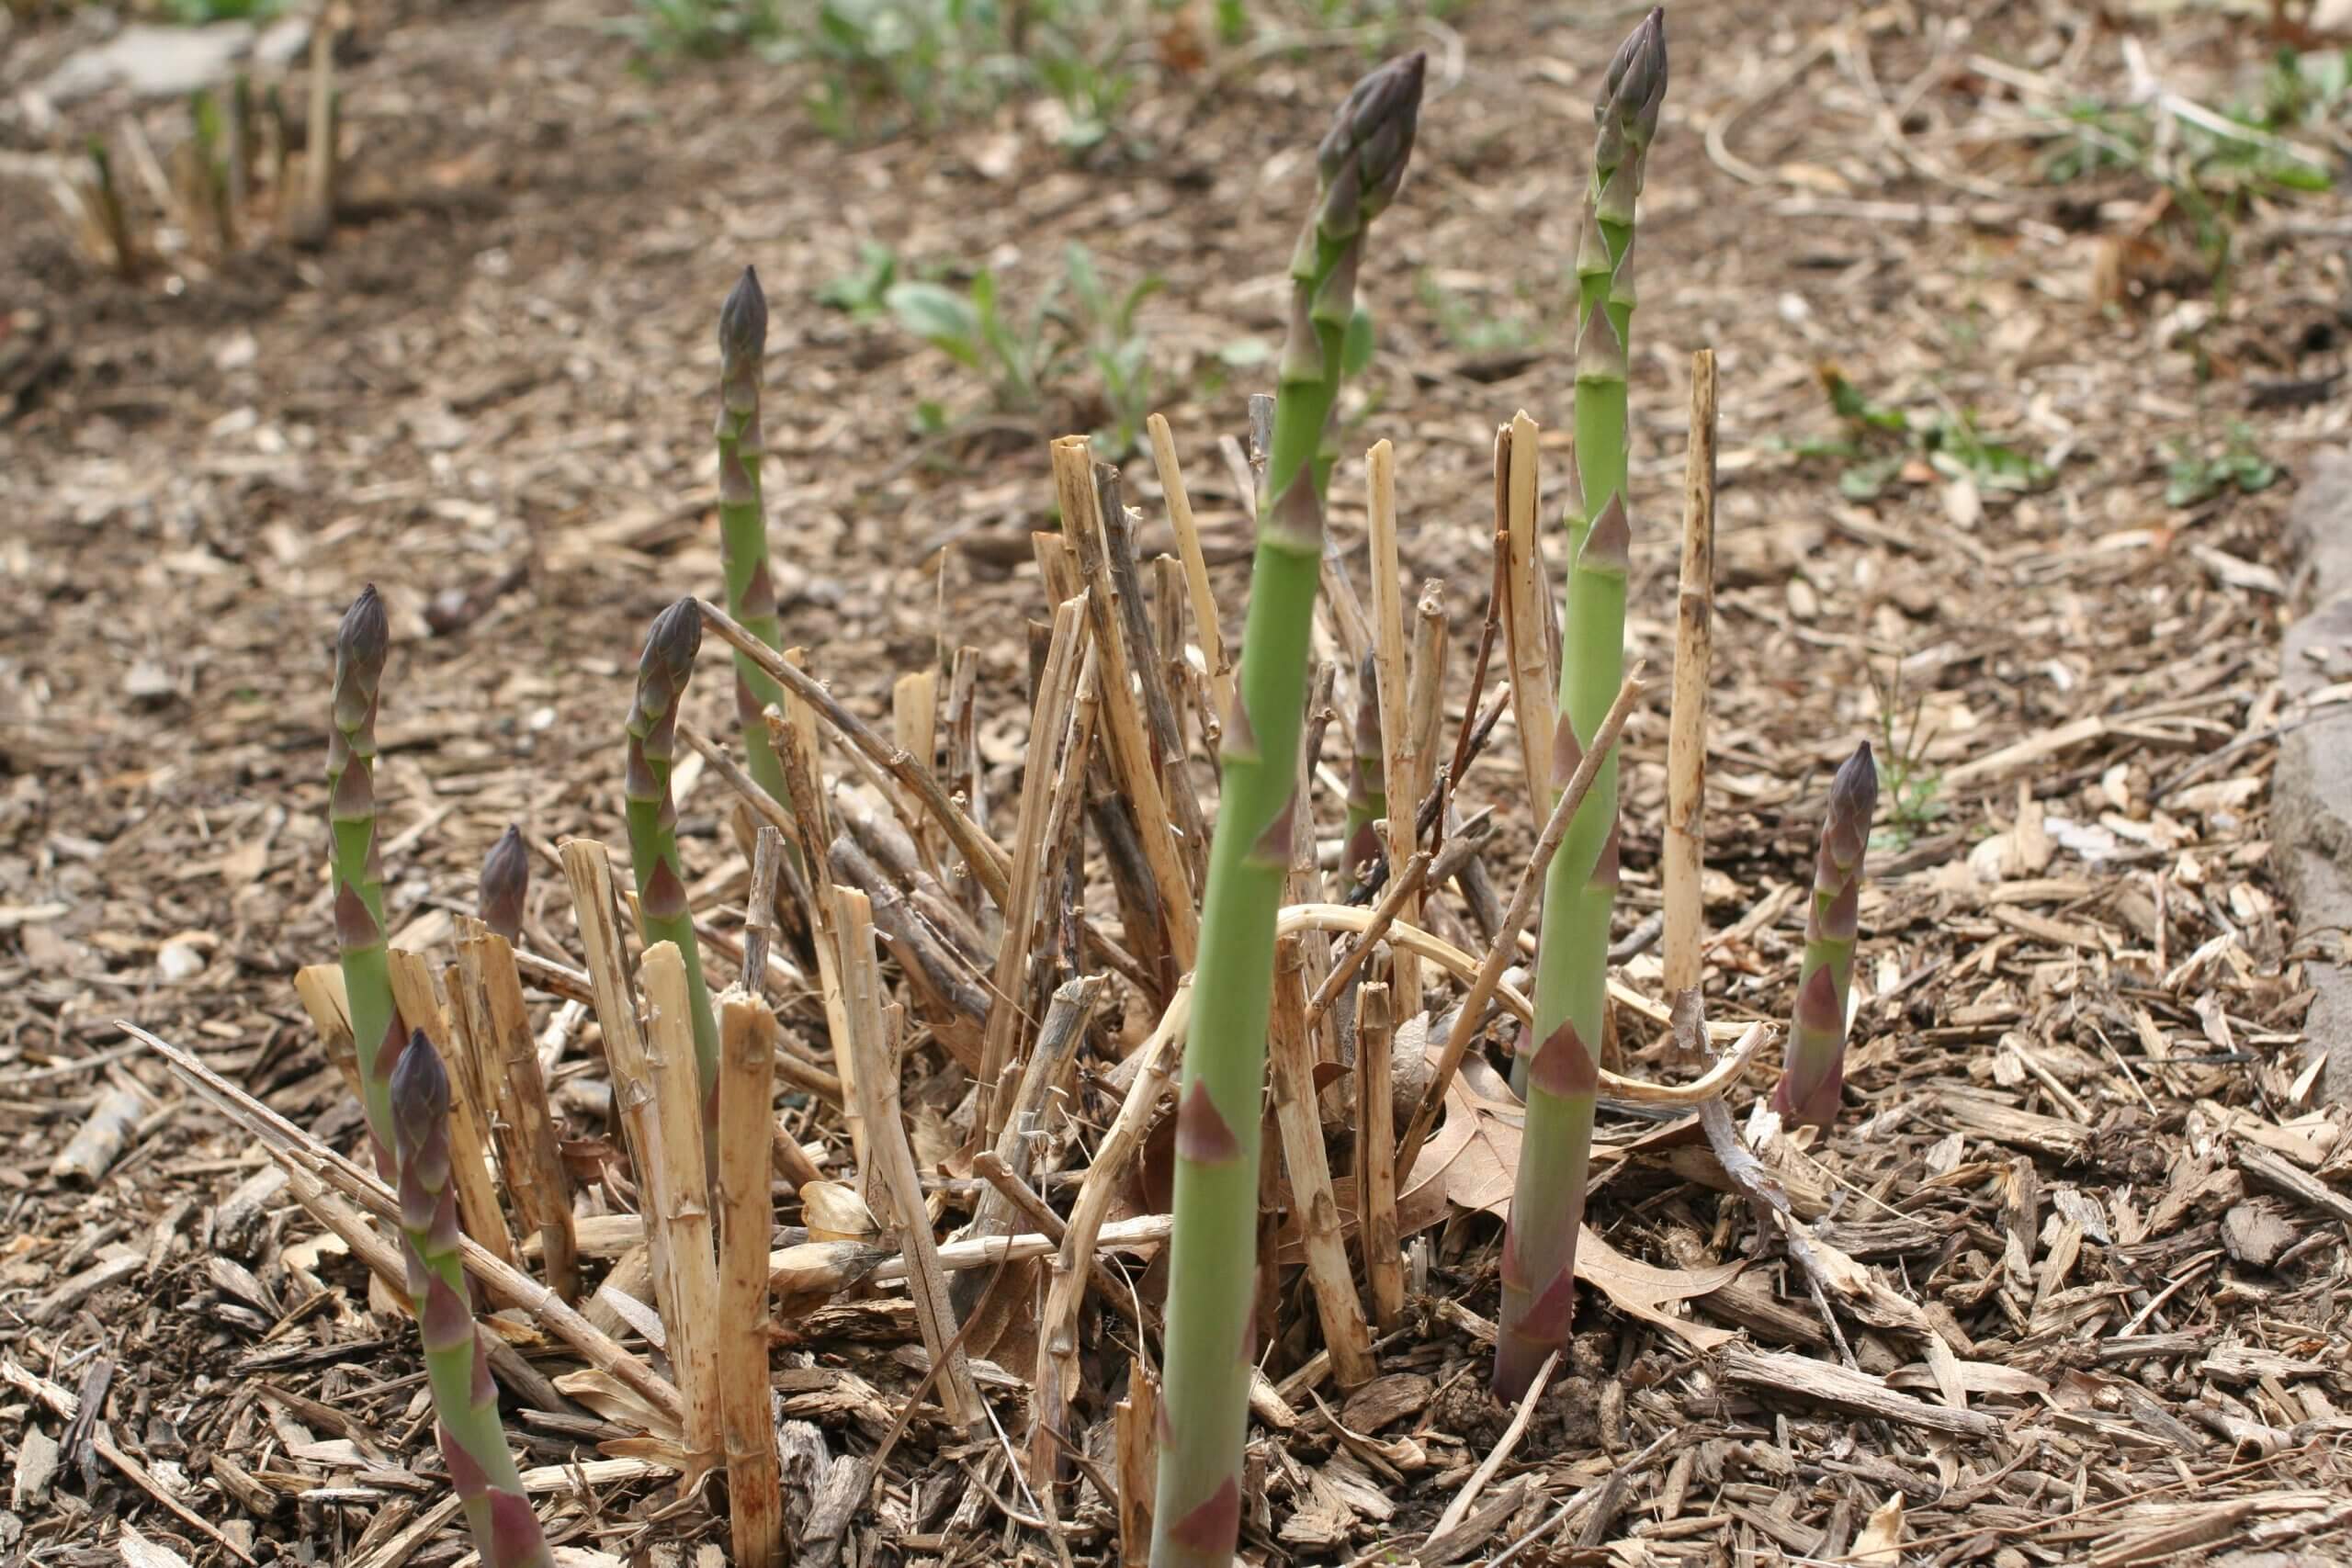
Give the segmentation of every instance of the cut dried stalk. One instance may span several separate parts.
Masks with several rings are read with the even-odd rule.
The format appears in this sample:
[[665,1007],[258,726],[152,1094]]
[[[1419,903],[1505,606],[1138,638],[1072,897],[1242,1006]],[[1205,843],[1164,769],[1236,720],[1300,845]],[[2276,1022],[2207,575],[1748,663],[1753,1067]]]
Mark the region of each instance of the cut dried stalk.
[[[974,1172],[988,1183],[990,1192],[1001,1195],[1012,1208],[1039,1228],[1037,1232],[1057,1247],[1067,1235],[1067,1223],[993,1151],[984,1151],[974,1158]],[[1133,1290],[1108,1268],[1098,1254],[1090,1258],[1091,1280],[1105,1300],[1140,1327],[1143,1324]]]
[[1150,725],[1130,682],[1138,662],[1151,663],[1149,650],[1130,648],[1117,589],[1110,581],[1101,506],[1088,438],[1070,435],[1053,444],[1053,465],[1061,513],[1088,590],[1088,611],[1102,666],[1102,718],[1106,721],[1111,762],[1132,809],[1158,894],[1158,914],[1168,949],[1180,970],[1193,965],[1198,943],[1197,916],[1187,861],[1160,784]]
[[709,628],[778,682],[789,696],[796,696],[854,749],[909,790],[946,835],[991,900],[1001,907],[1009,887],[1009,857],[947,794],[934,774],[851,712],[786,655],[777,655],[717,606],[702,601],[699,608]]
[[[1420,798],[1419,753],[1409,716],[1410,691],[1396,525],[1394,446],[1385,439],[1372,446],[1366,458],[1369,499],[1367,547],[1372,578],[1372,614],[1386,802],[1385,842],[1390,866],[1402,868],[1414,854],[1418,840],[1413,808]],[[1391,980],[1396,994],[1411,1003],[1419,997],[1419,961],[1407,953],[1394,955]],[[1417,888],[1398,904],[1398,915],[1411,924],[1419,922],[1419,896]]]
[[987,1419],[954,1318],[915,1160],[902,1122],[893,1112],[897,1067],[889,1054],[869,907],[864,896],[851,888],[835,888],[840,960],[853,1050],[857,1059],[856,1089],[866,1125],[868,1151],[891,1209],[891,1224],[910,1269],[909,1291],[933,1365],[943,1369],[936,1387],[948,1424],[965,1429]]
[[1386,1335],[1401,1323],[1405,1302],[1397,1196],[1393,1089],[1393,1031],[1389,987],[1376,982],[1365,984],[1359,995],[1357,1011],[1358,1121],[1356,1180],[1359,1206],[1359,1232],[1374,1324]]
[[1703,801],[1713,591],[1715,479],[1716,374],[1713,350],[1693,353],[1690,434],[1686,469],[1684,528],[1678,600],[1677,637],[1668,729],[1668,809],[1662,845],[1663,986],[1670,999],[1701,984],[1703,911],[1701,883],[1704,854]]
[[1348,1264],[1344,1235],[1332,1184],[1313,1077],[1315,1057],[1312,1033],[1307,1025],[1297,942],[1293,939],[1278,947],[1269,1043],[1274,1113],[1282,1139],[1295,1215],[1305,1244],[1307,1279],[1314,1293],[1333,1373],[1342,1388],[1353,1390],[1378,1373],[1363,1310]]
[[577,1300],[581,1287],[569,1179],[562,1165],[537,1044],[532,1036],[514,953],[506,940],[475,919],[459,921],[459,987],[469,1034],[494,1092],[498,1114],[495,1124],[503,1168],[523,1221],[541,1235],[544,1270],[549,1286],[567,1300]]
[[[1327,1011],[1398,919],[1406,919],[1405,905],[1417,900],[1431,862],[1428,852],[1419,852],[1404,863],[1404,873],[1391,881],[1375,908],[1367,931],[1334,966],[1309,1002],[1306,1020],[1310,1030],[1318,1028]],[[1392,969],[1409,960],[1418,964],[1418,955],[1408,949],[1398,949],[1391,954]]]
[[[1189,761],[1192,735],[1186,715],[1199,705],[1200,688],[1193,679],[1183,631],[1187,597],[1182,563],[1172,557],[1161,554],[1151,560],[1151,639],[1159,658],[1160,677],[1173,706],[1176,729],[1173,766],[1180,767]],[[1216,728],[1213,715],[1205,729],[1213,734]]]
[[[175,1073],[202,1093],[241,1127],[361,1206],[383,1224],[398,1223],[399,1199],[381,1179],[328,1147],[185,1051],[127,1021],[120,1027],[161,1055]],[[676,1388],[535,1280],[503,1263],[471,1238],[461,1238],[464,1265],[498,1303],[528,1312],[592,1365],[642,1399],[655,1415],[674,1421],[682,1412]]]
[[1487,1002],[1496,995],[1504,971],[1518,955],[1518,938],[1532,908],[1545,872],[1568,831],[1573,817],[1600,772],[1601,761],[1610,753],[1642,689],[1639,666],[1623,684],[1557,800],[1514,892],[1497,935],[1466,997],[1463,1000],[1430,1082],[1409,1123],[1396,1162],[1398,1168],[1410,1171],[1443,1103],[1444,1093],[1469,1044],[1480,1028]]
[[498,1196],[488,1158],[489,1131],[482,1111],[484,1102],[471,1052],[453,1050],[449,1023],[430,964],[419,954],[395,949],[388,953],[393,1005],[404,1023],[423,1032],[447,1066],[450,1087],[450,1156],[458,1209],[466,1232],[510,1267],[517,1261],[514,1242]]
[[1152,1516],[1152,1492],[1158,1433],[1158,1393],[1156,1378],[1139,1357],[1131,1360],[1128,1393],[1114,1406],[1121,1562],[1140,1564],[1148,1560]]
[[753,845],[752,876],[747,897],[745,927],[741,964],[741,987],[757,998],[764,994],[768,963],[775,937],[775,900],[784,858],[784,837],[778,826],[771,824],[760,826]]
[[[1001,1098],[995,1145],[978,1156],[996,1161],[1016,1181],[1025,1181],[1034,1166],[1033,1151],[1042,1134],[1046,1107],[1081,1046],[1102,982],[1099,976],[1070,980],[1057,989],[1015,1092]],[[1015,1201],[999,1190],[983,1191],[963,1235],[972,1239],[1011,1233]],[[979,1308],[979,1290],[950,1292],[958,1314],[968,1318]],[[1002,1289],[988,1292],[1001,1297]]]
[[1538,538],[1540,426],[1522,410],[1497,437],[1498,499],[1504,505],[1498,520],[1504,564],[1503,617],[1512,679],[1512,702],[1519,732],[1528,799],[1543,800],[1550,784],[1550,750],[1556,722],[1554,694],[1557,682],[1555,668],[1553,615]]
[[1189,977],[1179,987],[1148,1039],[1129,1058],[1135,1073],[1116,1117],[1099,1143],[1076,1200],[1056,1259],[1038,1332],[1036,1372],[1033,1387],[1033,1427],[1026,1448],[1031,1484],[1047,1485],[1055,1475],[1067,1430],[1069,1405],[1080,1387],[1080,1313],[1092,1273],[1089,1266],[1109,1210],[1122,1190],[1170,1083],[1170,1056],[1172,1043],[1182,1037],[1191,1017],[1192,987]]
[[[719,1223],[718,1362],[734,1560],[741,1568],[773,1568],[782,1561],[785,1526],[770,1382],[768,1320],[769,1240],[773,1215],[769,1194],[776,1028],[774,1012],[755,992],[738,987],[719,996],[724,1087],[720,1099],[718,1183]],[[781,841],[763,832],[759,849],[773,860]]]
[[559,845],[559,856],[570,891],[595,998],[595,1010],[603,1037],[614,1111],[628,1146],[648,1221],[644,1235],[651,1282],[664,1324],[673,1320],[673,1276],[667,1227],[651,1221],[660,1209],[651,1193],[661,1179],[661,1136],[644,1039],[626,967],[616,908],[616,889],[606,846],[594,840],[571,839]]
[[[900,675],[894,683],[892,693],[893,734],[898,746],[925,768],[933,767],[938,750],[938,671],[931,669]],[[942,840],[936,825],[920,816],[920,802],[909,795],[904,804],[919,824],[914,840],[927,867],[936,874],[943,869],[939,849]]]
[[[1166,680],[1168,648],[1154,636],[1143,592],[1135,540],[1136,513],[1125,504],[1119,471],[1114,465],[1095,464],[1093,473],[1101,544],[1113,599],[1152,743],[1159,789],[1168,807],[1190,886],[1198,887],[1204,878],[1208,830],[1189,771],[1175,692]],[[1082,547],[1079,556],[1091,583],[1094,575]]]
[[1234,691],[1234,670],[1227,655],[1198,533],[1167,419],[1155,412],[1147,421],[1155,468],[1164,493],[1190,595],[1193,624],[1216,705],[1214,717],[1220,728],[1229,719]]
[[646,1063],[657,1121],[656,1173],[639,1172],[651,1233],[664,1235],[672,1276],[671,1307],[664,1316],[670,1355],[685,1408],[685,1444],[690,1464],[698,1472],[720,1462],[724,1450],[718,1359],[719,1303],[708,1170],[706,1166],[700,1082],[694,1030],[694,1003],[683,956],[674,944],[662,941],[645,950],[639,974],[647,1006]]
[[[764,716],[788,790],[791,820],[801,834],[802,863],[811,868],[810,915],[820,998],[838,1081],[842,1091],[843,1120],[862,1181],[870,1168],[860,1095],[856,1092],[856,1065],[839,960],[840,911],[833,879],[824,872],[831,836],[831,816],[815,764],[815,716],[811,705],[794,696],[789,684],[785,714],[771,711]],[[795,648],[786,658],[797,670],[802,651]]]
[[1010,1097],[999,1091],[1017,1065],[1027,1010],[1029,959],[1044,911],[1039,908],[1052,893],[1046,880],[1048,839],[1054,796],[1069,764],[1056,764],[1071,721],[1090,621],[1084,594],[1057,605],[1044,671],[1038,682],[1019,805],[1012,883],[994,971],[988,1015],[976,1082],[983,1100],[974,1136],[981,1142],[993,1141],[1003,1127]]

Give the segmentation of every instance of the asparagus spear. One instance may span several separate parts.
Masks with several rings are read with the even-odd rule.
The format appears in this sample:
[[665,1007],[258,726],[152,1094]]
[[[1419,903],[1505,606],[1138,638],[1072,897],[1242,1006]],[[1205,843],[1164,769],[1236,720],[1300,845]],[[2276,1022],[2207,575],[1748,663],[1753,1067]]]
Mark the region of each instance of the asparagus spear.
[[[1597,1089],[1611,920],[1617,882],[1617,759],[1611,749],[1547,873],[1537,964],[1533,1046],[1514,1064],[1514,1081],[1528,1101],[1525,1129],[1501,1262],[1502,1302],[1493,1392],[1505,1402],[1520,1399],[1549,1352],[1566,1343],[1572,1314],[1574,1250],[1582,1211]],[[1668,74],[1661,10],[1654,9],[1619,49],[1596,107],[1598,133],[1577,262],[1579,293],[1575,476],[1567,525],[1572,559],[1549,790],[1555,794],[1567,783],[1621,686],[1630,527],[1626,495],[1626,340],[1634,299],[1631,266],[1635,204]]]
[[1861,873],[1877,794],[1877,777],[1871,748],[1866,740],[1838,770],[1833,780],[1816,861],[1815,880],[1783,1075],[1773,1096],[1772,1106],[1791,1123],[1810,1123],[1827,1133],[1838,1111]]
[[486,926],[511,944],[517,942],[528,889],[529,865],[527,850],[516,826],[509,825],[485,858],[480,880],[478,914]]
[[379,1167],[389,1172],[392,1152],[389,1083],[404,1038],[390,987],[373,782],[379,689],[389,648],[389,620],[379,592],[369,583],[346,611],[338,627],[328,761],[334,904],[343,976],[358,1064],[363,1103]]
[[478,1338],[464,1273],[451,1171],[448,1079],[437,1052],[420,1030],[403,1050],[389,1087],[409,1286],[424,1344],[428,1382],[439,1418],[440,1447],[482,1562],[490,1568],[552,1568],[553,1558],[525,1493],[499,1415],[497,1392]]
[[[747,265],[725,299],[719,315],[720,400],[715,432],[719,458],[721,554],[729,614],[771,648],[781,649],[779,619],[771,572],[761,473],[763,446],[760,389],[769,311],[754,269]],[[781,687],[742,652],[733,653],[738,708],[752,776],[775,801],[787,801],[783,773],[761,716],[766,705],[782,702]]]
[[1323,477],[1316,461],[1340,392],[1342,345],[1368,225],[1396,196],[1414,139],[1425,69],[1419,53],[1374,71],[1353,88],[1318,151],[1317,199],[1290,264],[1295,295],[1259,513],[1259,533],[1236,705],[1223,740],[1223,798],[1212,844],[1177,1131],[1165,1394],[1151,1559],[1154,1568],[1230,1568],[1241,1510],[1240,1469],[1252,1336],[1253,1269],[1236,1264],[1255,1234],[1266,1037],[1272,997],[1275,912],[1291,851],[1311,618],[1318,584],[1324,526]]
[[1341,888],[1352,895],[1362,868],[1381,857],[1382,846],[1374,824],[1386,816],[1385,767],[1374,658],[1367,653],[1359,674],[1353,731],[1353,756],[1347,803],[1341,864]]
[[686,969],[707,1141],[715,1137],[718,1040],[715,1016],[701,966],[676,837],[676,812],[671,784],[677,718],[700,644],[702,621],[695,599],[676,600],[654,623],[642,652],[634,703],[627,720],[626,818],[639,901],[640,936],[648,947],[666,941],[676,944]]

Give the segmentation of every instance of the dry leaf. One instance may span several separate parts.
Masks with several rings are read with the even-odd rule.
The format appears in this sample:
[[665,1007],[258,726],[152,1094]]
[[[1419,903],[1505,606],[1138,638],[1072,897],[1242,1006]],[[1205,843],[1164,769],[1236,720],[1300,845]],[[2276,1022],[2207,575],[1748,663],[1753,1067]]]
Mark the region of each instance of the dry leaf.
[[[1521,1141],[1521,1106],[1485,1094],[1459,1075],[1448,1087],[1446,1122],[1424,1147],[1399,1199],[1400,1224],[1408,1235],[1442,1222],[1451,1207],[1507,1215]],[[1586,1227],[1579,1230],[1575,1269],[1577,1279],[1601,1292],[1621,1311],[1667,1329],[1701,1349],[1712,1349],[1736,1337],[1731,1332],[1670,1314],[1666,1307],[1722,1288],[1739,1273],[1743,1265],[1733,1263],[1692,1270],[1656,1267],[1623,1256]]]
[[129,1524],[125,1524],[121,1529],[119,1545],[121,1559],[128,1568],[190,1568],[187,1561],[173,1550],[149,1539]]
[[1890,1495],[1885,1503],[1872,1512],[1853,1544],[1849,1561],[1865,1564],[1883,1564],[1887,1568],[1898,1568],[1904,1523],[1904,1503],[1902,1494],[1898,1492]]

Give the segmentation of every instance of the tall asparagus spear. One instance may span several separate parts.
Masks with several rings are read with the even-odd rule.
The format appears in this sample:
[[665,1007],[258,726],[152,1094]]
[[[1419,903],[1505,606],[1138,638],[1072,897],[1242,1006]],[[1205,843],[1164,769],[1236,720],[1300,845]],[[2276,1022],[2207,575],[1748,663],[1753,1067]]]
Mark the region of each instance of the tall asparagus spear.
[[1363,865],[1380,856],[1383,851],[1374,824],[1387,815],[1385,766],[1374,657],[1367,653],[1359,674],[1352,739],[1353,752],[1342,841],[1341,886],[1352,894]]
[[1839,768],[1833,780],[1817,856],[1815,886],[1783,1075],[1773,1096],[1772,1106],[1791,1123],[1810,1123],[1827,1133],[1838,1112],[1862,866],[1877,795],[1877,774],[1867,740]]
[[390,984],[373,779],[377,750],[375,725],[389,643],[388,615],[376,588],[369,583],[345,612],[338,628],[328,762],[334,904],[345,987],[358,1063],[363,1103],[379,1166],[390,1174],[392,1154],[389,1082],[404,1038]]
[[671,784],[678,715],[700,645],[702,622],[695,599],[676,600],[653,624],[641,656],[635,700],[627,720],[626,818],[639,906],[640,936],[648,947],[666,941],[676,944],[686,969],[707,1142],[715,1138],[718,1041],[716,1021],[699,958],[676,836],[676,812]]
[[409,1287],[420,1326],[443,1454],[482,1562],[490,1568],[552,1568],[553,1559],[525,1492],[499,1414],[497,1391],[478,1339],[460,1255],[460,1235],[450,1177],[449,1086],[444,1065],[425,1035],[418,1031],[406,1044],[389,1087]]
[[1292,842],[1308,649],[1323,541],[1324,497],[1317,459],[1340,395],[1343,344],[1368,225],[1396,196],[1414,140],[1425,65],[1419,53],[1380,68],[1355,85],[1318,150],[1317,200],[1290,264],[1295,294],[1259,514],[1259,532],[1236,706],[1223,740],[1223,797],[1211,847],[1190,1032],[1180,1091],[1164,1396],[1151,1568],[1230,1568],[1241,1513],[1240,1472],[1252,1335],[1253,1269],[1244,1264],[1256,1230],[1261,1095],[1272,991],[1275,915]]
[[[1566,1343],[1572,1312],[1574,1250],[1582,1211],[1597,1089],[1611,919],[1618,877],[1617,761],[1612,749],[1547,873],[1536,976],[1534,1046],[1514,1064],[1514,1081],[1527,1100],[1526,1124],[1501,1262],[1502,1304],[1493,1391],[1505,1402],[1520,1399],[1549,1352]],[[1668,75],[1662,10],[1654,9],[1619,49],[1596,107],[1598,134],[1578,256],[1579,319],[1576,400],[1576,481],[1566,521],[1572,558],[1549,788],[1555,794],[1566,784],[1621,686],[1630,530],[1626,486],[1627,336],[1635,297],[1631,268],[1635,204]]]
[[[715,432],[719,458],[721,553],[729,614],[771,648],[781,649],[779,618],[771,571],[761,472],[763,446],[760,389],[769,311],[754,269],[747,265],[723,303],[719,316],[720,400]],[[781,686],[739,650],[733,655],[738,708],[752,776],[775,801],[788,800],[783,774],[761,716],[766,705],[782,702]]]

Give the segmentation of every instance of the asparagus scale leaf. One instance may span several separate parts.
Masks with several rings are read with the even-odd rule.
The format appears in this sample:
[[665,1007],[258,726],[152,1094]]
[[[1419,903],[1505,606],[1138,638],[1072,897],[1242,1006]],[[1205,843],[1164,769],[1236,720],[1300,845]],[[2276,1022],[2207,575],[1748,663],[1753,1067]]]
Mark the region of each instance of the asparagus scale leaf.
[[390,1081],[404,1039],[390,987],[373,777],[377,755],[376,721],[390,639],[389,616],[376,587],[369,583],[345,612],[337,632],[328,761],[334,908],[346,1000],[357,1058],[362,1099],[379,1168],[390,1169]]
[[390,1095],[409,1289],[423,1338],[428,1382],[435,1405],[444,1458],[481,1559],[491,1568],[552,1568],[553,1559],[525,1492],[499,1414],[497,1391],[477,1334],[461,1258],[460,1235],[451,1179],[448,1078],[439,1055],[421,1031],[409,1040],[391,1077]]
[[1833,780],[1817,855],[1815,881],[1784,1071],[1772,1100],[1773,1108],[1792,1124],[1812,1124],[1826,1133],[1834,1125],[1839,1104],[1852,969],[1858,933],[1859,893],[1878,784],[1872,753],[1867,740],[1840,767]]
[[[1574,1250],[1582,1213],[1597,1092],[1611,921],[1618,879],[1618,766],[1612,747],[1547,872],[1538,953],[1532,1046],[1514,1064],[1514,1080],[1528,1103],[1524,1134],[1501,1260],[1502,1296],[1493,1392],[1505,1402],[1521,1398],[1548,1354],[1566,1341],[1572,1314]],[[1552,739],[1550,790],[1555,796],[1571,777],[1621,686],[1631,525],[1626,491],[1627,344],[1634,300],[1632,264],[1636,202],[1668,77],[1663,11],[1653,9],[1616,52],[1596,107],[1597,138],[1578,251],[1575,473],[1566,522],[1571,556],[1556,728]]]
[[1374,71],[1353,88],[1318,149],[1317,197],[1292,259],[1293,302],[1259,511],[1259,528],[1236,703],[1223,739],[1223,796],[1211,846],[1192,1020],[1180,1090],[1162,1426],[1150,1562],[1154,1568],[1230,1568],[1241,1514],[1240,1476],[1253,1333],[1253,1268],[1261,1141],[1261,1104],[1272,984],[1275,915],[1292,844],[1311,619],[1318,584],[1328,466],[1321,459],[1343,377],[1343,350],[1367,229],[1399,190],[1413,143],[1425,69],[1418,53]]

